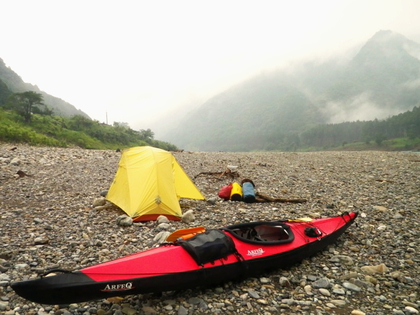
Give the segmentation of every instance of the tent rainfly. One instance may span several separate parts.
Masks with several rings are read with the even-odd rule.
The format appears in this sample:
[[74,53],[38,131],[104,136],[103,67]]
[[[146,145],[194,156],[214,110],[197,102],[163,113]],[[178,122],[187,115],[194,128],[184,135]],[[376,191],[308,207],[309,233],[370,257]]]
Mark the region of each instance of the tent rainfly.
[[160,149],[148,146],[140,146],[127,149],[123,151],[115,177],[107,194],[106,199],[119,207],[136,221],[143,221],[156,220],[158,216],[163,215],[167,217],[171,220],[181,220],[182,212],[178,199],[183,198],[204,200],[204,197],[170,152]]

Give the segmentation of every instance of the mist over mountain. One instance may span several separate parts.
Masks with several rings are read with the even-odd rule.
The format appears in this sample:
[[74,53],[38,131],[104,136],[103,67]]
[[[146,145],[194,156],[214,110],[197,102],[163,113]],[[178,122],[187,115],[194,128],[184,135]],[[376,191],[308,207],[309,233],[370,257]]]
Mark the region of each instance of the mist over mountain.
[[37,86],[29,83],[25,83],[20,76],[11,69],[5,65],[4,61],[0,57],[0,104],[3,96],[3,101],[5,100],[5,96],[10,93],[19,93],[27,91],[31,91],[39,93],[43,96],[44,103],[51,109],[53,109],[55,115],[66,117],[71,117],[76,115],[80,115],[87,118],[91,118],[87,114],[77,108],[69,103],[57,97],[51,95],[45,92],[40,90]]
[[212,98],[186,115],[165,134],[161,138],[187,150],[216,151],[220,150],[235,151],[267,150],[276,148],[276,144],[279,140],[286,141],[288,137],[293,137],[317,124],[364,120],[382,119],[407,111],[420,104],[420,45],[406,38],[402,35],[391,31],[380,31],[368,40],[354,56],[348,60],[336,58],[321,62],[306,62],[292,70],[278,70],[257,76],[230,89]]

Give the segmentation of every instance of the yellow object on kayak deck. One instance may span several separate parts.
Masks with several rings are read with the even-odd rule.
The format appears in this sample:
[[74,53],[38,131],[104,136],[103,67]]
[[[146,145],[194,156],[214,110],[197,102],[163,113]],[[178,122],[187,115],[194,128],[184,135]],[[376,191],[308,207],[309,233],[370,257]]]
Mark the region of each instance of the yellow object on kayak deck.
[[197,227],[182,229],[175,231],[169,235],[166,239],[167,242],[173,242],[179,239],[180,238],[188,238],[193,236],[199,233],[202,233],[206,231],[205,227],[201,226],[200,226],[198,227]]
[[291,222],[311,222],[313,219],[309,217],[302,217],[304,218],[290,219],[287,221]]

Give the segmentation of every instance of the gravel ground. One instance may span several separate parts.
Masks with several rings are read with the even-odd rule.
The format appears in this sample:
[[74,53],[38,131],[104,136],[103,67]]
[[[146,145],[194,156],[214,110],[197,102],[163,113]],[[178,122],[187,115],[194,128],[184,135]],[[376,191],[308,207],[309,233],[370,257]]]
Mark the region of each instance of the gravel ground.
[[[114,206],[97,206],[101,192],[108,189],[118,167],[120,153],[113,151],[32,147],[23,145],[0,144],[0,313],[5,315],[28,314],[98,314],[102,315],[167,314],[185,315],[194,314],[418,314],[420,309],[419,287],[420,277],[419,267],[420,154],[409,152],[326,152],[304,153],[211,153],[177,152],[173,154],[205,196],[207,201],[181,200],[183,212],[193,210],[195,222],[171,222],[169,231],[189,227],[203,225],[209,228],[247,221],[262,220],[291,219],[306,216],[318,217],[337,215],[345,211],[359,211],[357,222],[332,246],[323,252],[287,270],[277,270],[238,282],[228,282],[216,287],[174,292],[128,296],[120,299],[104,300],[61,306],[41,305],[19,298],[9,286],[11,282],[34,277],[50,268],[76,269],[153,247],[153,240],[160,230],[157,222],[135,223],[126,227],[119,224],[122,211]],[[226,170],[227,165],[237,165],[238,182],[245,178],[252,178],[258,192],[277,198],[306,199],[306,203],[252,203],[223,201],[216,196],[220,188],[231,181],[227,176],[216,175]]]

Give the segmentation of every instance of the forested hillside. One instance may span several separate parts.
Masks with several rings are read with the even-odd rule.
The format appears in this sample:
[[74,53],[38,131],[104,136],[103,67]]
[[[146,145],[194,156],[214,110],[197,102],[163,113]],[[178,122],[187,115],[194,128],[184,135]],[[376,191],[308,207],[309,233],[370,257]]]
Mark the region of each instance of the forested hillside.
[[412,141],[412,145],[407,144],[399,149],[420,149],[420,107],[414,107],[413,110],[382,120],[348,122],[337,124],[329,124],[319,125],[302,133],[295,145],[302,148],[311,148],[328,149],[328,148],[344,146],[355,142],[373,143],[379,146],[385,141],[402,138],[406,138],[408,141],[417,139],[419,141]]
[[133,130],[124,124],[114,123],[113,126],[100,123],[83,116],[74,116],[70,118],[45,114],[32,114],[30,122],[25,122],[20,115],[13,110],[4,110],[0,105],[0,142],[21,143],[27,143],[33,145],[64,147],[76,146],[89,149],[122,149],[135,146],[143,146],[148,145],[153,146],[167,150],[177,150],[177,147],[169,143],[154,139],[154,134],[150,129],[137,131]]
[[121,149],[129,147],[149,145],[168,150],[177,150],[176,146],[167,142],[154,139],[154,133],[150,129],[137,131],[132,129],[125,123],[115,123],[111,126],[91,119],[83,112],[77,109],[72,105],[58,98],[41,91],[35,86],[24,82],[17,74],[5,65],[2,59],[0,59],[0,142],[27,143],[33,145],[54,146],[61,147],[76,146],[91,149]]

